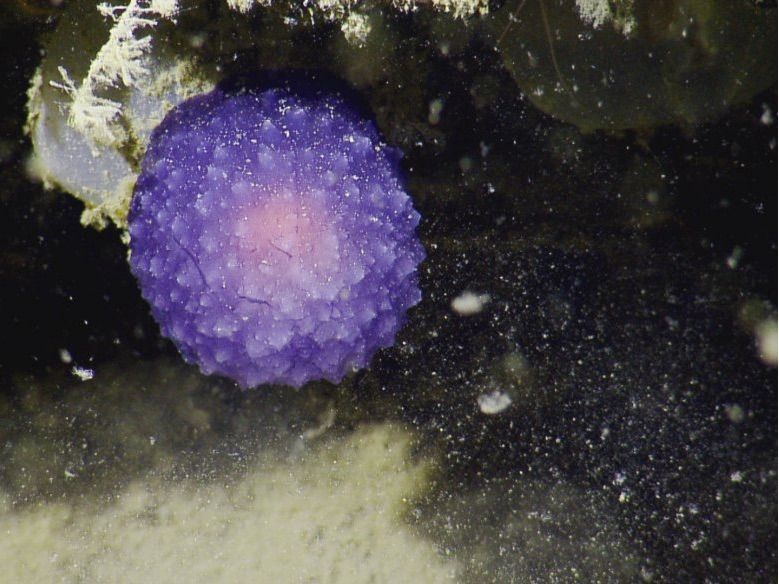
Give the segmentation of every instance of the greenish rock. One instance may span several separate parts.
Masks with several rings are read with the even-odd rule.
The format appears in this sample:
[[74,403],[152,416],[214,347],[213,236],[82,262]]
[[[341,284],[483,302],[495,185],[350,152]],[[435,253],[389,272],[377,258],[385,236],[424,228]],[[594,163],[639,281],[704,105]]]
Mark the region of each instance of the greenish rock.
[[744,102],[774,83],[777,64],[775,47],[777,42],[776,11],[749,0],[669,0],[661,2],[641,0],[634,3],[632,27],[619,26],[616,21],[596,27],[586,21],[573,1],[557,3],[546,0],[517,1],[508,3],[491,17],[487,26],[509,72],[533,104],[542,110],[585,131],[651,128],[670,123],[693,124],[720,116],[730,105]]

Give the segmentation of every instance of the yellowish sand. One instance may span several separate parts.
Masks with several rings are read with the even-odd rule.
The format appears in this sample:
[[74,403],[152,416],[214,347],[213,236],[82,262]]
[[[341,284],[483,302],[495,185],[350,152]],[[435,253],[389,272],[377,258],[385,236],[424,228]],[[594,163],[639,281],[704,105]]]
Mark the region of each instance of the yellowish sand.
[[153,480],[136,480],[118,494],[110,505],[40,502],[34,506],[15,509],[6,496],[0,507],[0,582],[108,582],[316,583],[448,582],[458,580],[459,567],[453,560],[444,558],[429,541],[414,533],[402,519],[413,499],[426,482],[429,466],[409,459],[412,434],[387,424],[363,427],[345,438],[334,438],[289,460],[260,460],[245,475],[227,484],[187,480],[166,484]]

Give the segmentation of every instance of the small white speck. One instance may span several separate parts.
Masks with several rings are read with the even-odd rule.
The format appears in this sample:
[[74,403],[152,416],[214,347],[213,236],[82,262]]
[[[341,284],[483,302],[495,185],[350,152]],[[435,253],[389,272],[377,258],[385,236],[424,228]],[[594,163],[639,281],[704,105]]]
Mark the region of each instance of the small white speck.
[[62,348],[60,349],[59,350],[59,357],[62,363],[65,364],[70,364],[72,361],[72,357],[70,353],[67,349],[63,348]]
[[735,483],[739,483],[742,482],[744,477],[742,472],[740,471],[735,471],[731,473],[730,478],[731,482]]
[[428,121],[431,125],[435,125],[439,123],[444,106],[444,101],[439,98],[431,101],[429,105],[429,110]]
[[93,379],[94,375],[94,370],[78,366],[74,366],[71,371],[73,375],[80,379],[82,381],[87,381]]
[[481,312],[486,304],[491,300],[489,294],[477,294],[466,290],[451,301],[451,307],[453,311],[461,316],[470,316]]
[[726,405],[724,409],[726,417],[728,418],[730,422],[737,424],[743,422],[745,418],[745,413],[743,409],[740,405],[736,404],[729,404],[731,405]]
[[512,402],[511,398],[506,392],[499,390],[495,390],[491,392],[482,394],[477,397],[477,402],[482,413],[489,415],[493,415],[504,411]]
[[738,266],[743,256],[744,252],[743,248],[740,246],[735,246],[729,256],[726,260],[726,265],[731,269],[736,269]]
[[774,115],[770,108],[767,104],[763,104],[763,113],[760,119],[761,123],[765,125],[771,125],[774,123],[775,119]]

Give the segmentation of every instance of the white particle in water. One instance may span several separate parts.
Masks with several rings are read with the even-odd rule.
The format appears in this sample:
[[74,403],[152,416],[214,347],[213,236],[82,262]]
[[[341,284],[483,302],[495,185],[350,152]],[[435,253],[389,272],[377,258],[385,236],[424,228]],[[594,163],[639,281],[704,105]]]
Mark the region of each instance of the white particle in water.
[[451,307],[453,311],[461,316],[470,316],[481,312],[486,304],[491,300],[489,294],[477,294],[470,291],[465,291],[451,301]]
[[511,398],[507,393],[500,390],[494,390],[494,391],[482,394],[477,397],[477,402],[482,413],[489,415],[493,415],[504,411],[512,402]]
[[74,366],[71,371],[73,375],[80,379],[82,381],[88,381],[94,378],[94,370],[78,366]]

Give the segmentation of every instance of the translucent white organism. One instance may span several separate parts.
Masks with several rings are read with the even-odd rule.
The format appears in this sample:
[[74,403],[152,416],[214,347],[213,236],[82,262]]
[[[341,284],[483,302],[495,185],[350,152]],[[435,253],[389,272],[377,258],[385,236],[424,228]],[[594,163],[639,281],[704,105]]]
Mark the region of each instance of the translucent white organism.
[[[210,89],[213,83],[185,57],[164,57],[144,31],[154,27],[163,19],[175,16],[176,2],[172,0],[132,0],[125,8],[106,5],[95,6],[88,0],[73,3],[46,44],[47,55],[35,74],[28,92],[28,130],[34,146],[34,153],[29,166],[30,172],[47,186],[58,186],[82,200],[86,207],[82,217],[82,223],[103,226],[107,218],[123,228],[136,175],[137,164],[144,151],[150,132],[173,106],[190,96]],[[91,61],[83,56],[94,55]]]

